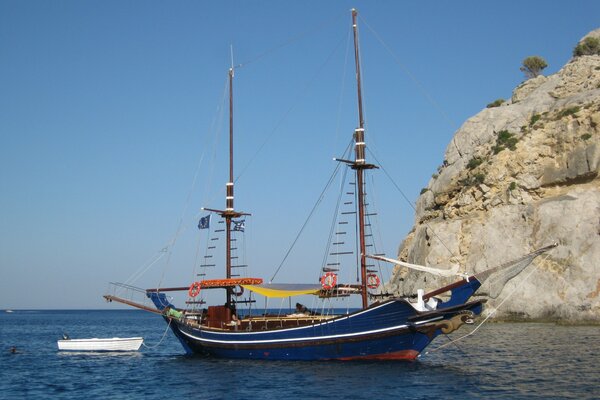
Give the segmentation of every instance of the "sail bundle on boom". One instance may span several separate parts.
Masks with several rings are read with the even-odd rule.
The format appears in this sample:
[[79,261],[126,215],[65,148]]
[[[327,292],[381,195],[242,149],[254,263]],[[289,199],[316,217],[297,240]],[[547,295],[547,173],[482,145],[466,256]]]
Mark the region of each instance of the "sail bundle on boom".
[[458,264],[449,269],[441,269],[430,267],[414,264],[409,263],[385,257],[376,255],[366,255],[366,257],[391,263],[401,266],[420,271],[429,273],[438,276],[446,277],[457,276],[461,276],[463,275],[458,273],[459,268]]

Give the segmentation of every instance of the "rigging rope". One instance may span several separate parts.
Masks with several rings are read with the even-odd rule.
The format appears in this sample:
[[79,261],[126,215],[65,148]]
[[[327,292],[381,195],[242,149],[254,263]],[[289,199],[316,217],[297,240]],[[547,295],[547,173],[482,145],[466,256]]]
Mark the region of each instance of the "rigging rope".
[[[325,251],[324,256],[322,263],[322,267],[326,267],[327,259],[328,259],[332,241],[336,225],[338,218],[338,213],[340,206],[342,197],[344,190],[344,185],[347,174],[347,167],[343,172],[341,179],[340,189],[336,206],[333,216],[332,222],[330,227],[330,231],[328,236],[329,238]],[[343,156],[346,157],[346,152]],[[350,149],[350,146],[347,147]]]
[[[292,244],[288,250],[280,264],[273,275],[269,281],[271,283],[280,270],[289,255],[294,247],[300,236],[310,220],[318,206],[324,198],[325,193],[333,181],[342,163],[338,162],[333,172],[315,204],[314,205],[303,225],[297,235]],[[351,140],[350,146],[352,142]]]
[[[229,74],[226,75],[221,101],[217,109],[217,115],[211,124],[211,128],[216,134],[212,144],[211,155],[209,166],[208,178],[205,183],[204,193],[210,193],[210,189],[212,186],[212,180],[214,173],[216,162],[218,145],[222,136],[223,128],[224,116],[226,108],[226,100],[228,95],[229,81]],[[218,195],[217,191],[212,193],[214,194],[209,198],[205,199],[201,204],[211,204]]]
[[[166,271],[169,267],[172,253],[172,249],[179,237],[188,228],[184,224],[185,215],[191,202],[191,198],[197,183],[201,168],[205,155],[205,150],[206,146],[203,146],[203,150],[200,157],[192,182],[190,189],[186,198],[177,229],[171,241],[167,246],[168,254],[165,267],[163,270],[157,287],[161,287],[165,276]],[[217,114],[222,116],[224,108],[223,105],[226,97],[228,81],[226,81],[225,88],[223,92],[222,98],[217,108]],[[215,150],[219,137],[218,133],[221,129],[215,130],[215,127],[222,118],[215,117],[212,121],[210,131],[216,130],[217,134],[217,138],[213,147],[213,153]],[[212,167],[211,169],[211,177],[212,175]],[[213,158],[213,165],[214,163],[214,156]]]
[[[361,278],[361,260],[360,258],[361,254],[360,247],[359,216],[358,203],[359,205],[358,186],[358,179],[355,179],[354,198],[355,209],[356,211],[354,222],[355,222],[355,249],[355,253],[356,277],[356,282],[359,283]],[[364,197],[359,201],[364,201]]]
[[148,261],[142,264],[124,283],[127,285],[134,283],[140,277],[151,267],[156,263],[165,255],[167,251],[167,247],[164,247],[159,253],[158,255],[152,256],[155,258],[150,262]]
[[[337,147],[338,140],[340,132],[340,128],[342,117],[342,108],[346,84],[347,69],[351,45],[352,30],[349,28],[346,41],[346,51],[344,59],[342,77],[341,75],[340,93],[338,101],[338,107],[336,119],[335,140],[333,145]],[[332,149],[332,153],[335,153],[337,149],[335,147]]]
[[[417,88],[427,100],[440,114],[445,121],[449,124],[452,129],[456,129],[456,124],[445,112],[441,107],[433,98],[405,65],[400,60],[398,56],[393,52],[391,48],[371,26],[359,14],[359,17],[368,29],[372,32],[375,37],[390,54],[396,63],[413,82]],[[460,157],[462,158],[462,154],[453,136],[452,141]]]
[[[404,199],[409,205],[413,210],[416,214],[416,208],[396,183],[380,161],[377,158],[372,151],[371,152],[368,147],[367,150],[376,161],[381,169],[399,192]],[[449,252],[452,257],[458,258],[450,249],[436,232],[432,228],[426,221],[422,223],[427,227],[427,228],[431,230],[432,234],[436,237],[443,246]]]
[[[200,261],[200,249],[201,247],[202,235],[198,235],[196,247],[196,249],[194,261],[192,272],[192,277],[191,281],[193,282],[196,281],[197,274],[199,273],[200,268],[204,268],[206,267],[202,267],[202,261]],[[205,249],[205,255],[204,259],[206,259],[206,255],[208,254],[208,243],[209,241],[207,239],[207,245]]]
[[[471,332],[451,341],[425,353],[426,354],[437,351],[450,345],[469,336],[473,335],[485,322],[494,315],[503,304],[518,290],[537,269],[538,265],[534,264],[534,267],[514,289],[501,301],[499,305],[492,310],[490,312],[479,325],[476,326]],[[547,253],[544,258],[540,264],[541,264],[550,256]]]
[[[168,254],[168,258],[157,287],[160,287],[167,269],[170,263],[170,257],[172,248],[177,241],[179,236],[188,229],[189,225],[184,225],[184,218],[191,201],[192,194],[197,183],[198,178],[201,166],[205,155],[204,150],[200,157],[192,182],[191,186],[185,201],[179,224],[174,234],[167,242],[157,255],[150,257],[148,261],[142,263],[138,269],[125,280],[125,284],[130,285],[139,279],[154,265],[166,255]],[[217,114],[223,115],[223,109],[222,105],[224,101],[227,91],[227,86],[228,82],[226,80],[226,84],[222,98],[217,109]],[[221,128],[216,128],[217,122],[223,118],[215,117],[212,122],[209,130],[219,132]],[[215,150],[217,140],[213,147],[213,154],[217,152]],[[197,219],[201,213],[198,213],[192,218]],[[214,165],[214,156],[211,164]],[[211,172],[210,176],[212,176],[212,167]],[[203,146],[205,149],[207,146]]]
[[[374,218],[378,241],[376,243],[375,237],[373,233],[373,223],[369,215],[368,220],[369,221],[373,247],[374,251],[374,254],[379,254],[377,243],[381,245],[383,250],[384,245],[383,236],[381,232],[381,226],[379,223],[379,215],[375,214]],[[375,183],[374,175],[372,174],[370,175],[371,181],[371,193],[374,193],[369,198],[369,203],[374,203],[373,209],[377,210],[377,204],[379,204],[377,200],[377,193]],[[389,281],[391,277],[387,273],[384,278],[383,273],[380,260],[373,260],[377,262],[377,267],[383,282],[383,280]],[[389,268],[385,268],[386,272],[389,272]]]
[[343,39],[336,44],[333,50],[322,65],[320,66],[305,86],[301,94],[296,97],[292,104],[283,115],[255,153],[241,170],[238,176],[236,177],[235,182],[240,178],[254,161],[267,143],[279,129],[287,118],[300,102],[300,99],[314,83],[321,72],[330,61],[335,53],[338,49],[343,41]]
[[262,59],[270,54],[295,42],[312,33],[315,33],[319,31],[330,24],[332,21],[347,15],[347,11],[342,14],[340,14],[335,17],[322,22],[321,23],[290,38],[280,44],[273,47],[242,63],[237,64],[234,68],[238,69],[246,66]]

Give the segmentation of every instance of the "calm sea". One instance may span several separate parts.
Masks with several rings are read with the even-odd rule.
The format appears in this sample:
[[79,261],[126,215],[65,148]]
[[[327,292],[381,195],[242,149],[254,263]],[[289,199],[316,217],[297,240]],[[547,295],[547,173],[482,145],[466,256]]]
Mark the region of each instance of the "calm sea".
[[[532,323],[483,325],[474,335],[445,348],[425,354],[417,362],[312,362],[240,361],[208,359],[184,355],[181,346],[169,331],[161,342],[166,326],[160,317],[143,311],[129,310],[125,311],[18,311],[0,314],[0,399],[54,398],[75,399],[162,399],[170,398],[245,399],[408,399],[525,399],[600,398],[600,327],[571,327]],[[147,345],[140,352],[129,354],[73,354],[57,351],[56,340],[66,331],[72,338],[127,336],[144,336]],[[432,350],[449,340],[441,337],[428,350]],[[453,334],[454,338],[467,333],[467,328]],[[19,350],[18,354],[10,354],[9,349],[14,346]]]

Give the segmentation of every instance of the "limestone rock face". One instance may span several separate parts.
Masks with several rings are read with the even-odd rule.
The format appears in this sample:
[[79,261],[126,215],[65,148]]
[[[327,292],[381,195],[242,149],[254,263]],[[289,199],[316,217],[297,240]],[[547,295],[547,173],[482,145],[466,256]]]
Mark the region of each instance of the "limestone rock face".
[[[463,272],[473,274],[515,259],[538,248],[557,242],[559,246],[538,258],[518,276],[508,282],[498,298],[487,302],[490,311],[502,303],[495,315],[502,318],[547,319],[580,322],[591,321],[600,322],[600,56],[581,56],[573,59],[556,74],[547,77],[539,76],[524,83],[515,89],[511,102],[499,107],[485,109],[465,122],[448,145],[443,164],[417,201],[415,225],[400,247],[399,258],[412,263],[448,268],[458,264]],[[385,289],[400,294],[414,294],[419,287],[429,291],[451,281],[397,268]],[[600,29],[589,34],[600,37]],[[484,293],[490,289],[485,286],[480,290]]]

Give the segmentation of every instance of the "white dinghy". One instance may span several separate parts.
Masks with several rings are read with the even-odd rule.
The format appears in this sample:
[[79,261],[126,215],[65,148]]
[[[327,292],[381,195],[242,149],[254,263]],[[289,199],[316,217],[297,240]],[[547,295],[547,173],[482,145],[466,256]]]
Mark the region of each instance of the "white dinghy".
[[108,351],[112,352],[115,351],[138,351],[143,342],[143,337],[121,338],[116,337],[114,338],[100,338],[78,339],[69,339],[69,338],[58,340],[58,349],[66,351]]

